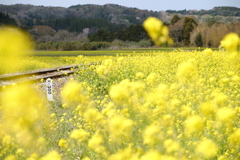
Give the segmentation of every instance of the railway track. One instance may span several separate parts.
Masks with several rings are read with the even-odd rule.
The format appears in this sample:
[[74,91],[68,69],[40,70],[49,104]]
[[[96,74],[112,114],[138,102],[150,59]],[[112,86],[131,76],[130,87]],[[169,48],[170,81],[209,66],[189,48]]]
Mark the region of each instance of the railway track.
[[59,67],[48,69],[33,71],[25,73],[11,74],[0,75],[0,87],[3,86],[7,86],[17,83],[35,82],[48,79],[49,78],[57,78],[70,75],[79,70],[79,67],[83,67],[85,66],[87,67],[91,65],[96,65],[95,63],[91,63],[87,65],[73,65],[61,67]]

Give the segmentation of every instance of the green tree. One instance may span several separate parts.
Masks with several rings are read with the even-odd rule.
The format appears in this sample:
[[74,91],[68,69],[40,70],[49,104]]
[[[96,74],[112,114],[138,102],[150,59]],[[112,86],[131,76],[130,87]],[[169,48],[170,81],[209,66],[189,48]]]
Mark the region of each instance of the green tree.
[[92,41],[102,41],[111,42],[113,40],[112,35],[113,34],[105,30],[101,29],[100,28],[97,32],[91,35],[89,35],[89,40]]
[[207,25],[210,27],[214,24],[218,22],[214,19],[210,19],[212,20],[207,21]]
[[12,25],[17,26],[17,24],[15,20],[15,19],[9,17],[8,13],[1,13],[0,11],[0,26],[1,24],[8,25]]
[[120,40],[129,41],[137,42],[143,39],[146,39],[148,36],[146,32],[142,26],[140,25],[130,25],[130,26],[126,28],[123,32],[124,32],[124,39],[120,39]]
[[196,46],[201,47],[203,46],[203,44],[201,32],[199,32],[196,36],[194,41],[196,45]]
[[180,19],[180,17],[176,15],[175,14],[171,21],[172,26],[173,25],[179,21]]
[[194,19],[189,17],[185,17],[184,19],[183,28],[183,41],[185,45],[189,45],[190,43],[190,34],[193,30],[194,28],[197,24]]

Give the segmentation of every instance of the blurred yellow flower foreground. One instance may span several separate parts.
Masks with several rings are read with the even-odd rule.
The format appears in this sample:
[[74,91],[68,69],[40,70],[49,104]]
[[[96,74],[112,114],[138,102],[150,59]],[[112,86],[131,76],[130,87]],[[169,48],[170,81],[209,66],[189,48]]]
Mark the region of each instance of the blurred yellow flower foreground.
[[[47,152],[50,150],[46,150],[47,142],[46,130],[51,129],[51,120],[47,103],[40,93],[33,88],[31,84],[24,84],[20,85],[16,84],[8,87],[1,87],[0,98],[0,159],[12,160],[21,159],[29,159],[29,160],[42,158],[40,160],[57,160],[61,159],[61,155],[56,151]],[[1,66],[0,70],[0,74],[19,71],[19,61],[24,58],[25,55],[29,54],[32,49],[33,44],[27,34],[17,28],[9,27],[0,27],[0,62]],[[41,158],[45,154],[45,156]]]
[[148,34],[152,39],[155,44],[155,45],[160,46],[158,45],[168,42],[166,43],[172,44],[173,42],[173,40],[167,35],[169,34],[168,27],[163,24],[163,22],[158,19],[154,17],[149,17],[144,21],[143,26],[147,32]]
[[0,65],[1,63],[0,74],[2,74],[12,72],[16,72],[20,68],[19,63],[19,61],[23,56],[28,55],[33,48],[33,44],[30,37],[26,33],[19,29],[14,27],[0,27]]

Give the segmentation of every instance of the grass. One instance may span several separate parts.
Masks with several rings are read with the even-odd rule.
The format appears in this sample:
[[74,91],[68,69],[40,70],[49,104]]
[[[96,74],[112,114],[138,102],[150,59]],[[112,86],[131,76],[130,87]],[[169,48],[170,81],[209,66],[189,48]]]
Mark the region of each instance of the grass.
[[[16,69],[10,71],[10,70],[3,73],[2,74],[8,73],[12,73],[17,71],[20,72],[25,72],[39,69],[43,69],[69,65],[75,64],[92,63],[90,62],[102,61],[108,58],[112,58],[115,59],[120,56],[136,56],[150,54],[159,54],[163,52],[167,53],[168,52],[174,51],[175,52],[182,51],[186,52],[187,51],[201,51],[205,48],[127,48],[129,49],[113,50],[106,50],[84,51],[34,51],[31,56],[24,57],[21,61],[20,60]],[[212,50],[217,50],[217,48],[216,48]]]
[[132,55],[141,54],[145,52],[161,51],[165,51],[174,50],[172,49],[160,49],[162,50],[156,49],[123,49],[121,50],[104,50],[86,51],[38,51],[34,52],[34,56],[77,56],[81,55],[86,56],[109,56],[126,55]]
[[[206,48],[126,48],[128,49],[114,50],[103,50],[85,51],[36,51],[33,53],[35,57],[36,56],[77,56],[81,55],[86,56],[113,56],[122,55],[124,56],[133,55],[131,56],[147,53],[166,52],[169,52],[177,50],[193,51],[195,50],[199,51],[202,51]],[[218,50],[217,48],[213,48],[213,50]]]

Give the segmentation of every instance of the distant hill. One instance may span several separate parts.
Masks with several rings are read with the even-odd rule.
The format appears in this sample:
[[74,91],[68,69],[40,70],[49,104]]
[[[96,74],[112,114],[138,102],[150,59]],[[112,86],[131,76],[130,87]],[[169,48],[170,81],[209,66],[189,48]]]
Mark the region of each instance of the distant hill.
[[[84,5],[75,5],[68,8],[60,7],[50,7],[27,5],[19,4],[14,5],[0,5],[0,13],[6,14],[11,18],[15,19],[18,25],[27,28],[32,28],[37,25],[43,25],[48,26],[52,28],[57,31],[62,29],[67,30],[71,32],[82,32],[83,28],[102,29],[112,31],[117,31],[122,29],[127,26],[134,24],[142,24],[145,19],[150,16],[156,17],[162,20],[167,24],[169,24],[173,16],[177,14],[181,17],[192,15],[196,17],[197,21],[202,22],[210,21],[208,16],[216,16],[217,16],[216,20],[220,22],[235,21],[240,21],[239,14],[240,16],[240,8],[232,7],[216,7],[210,10],[185,10],[177,11],[173,10],[161,11],[153,11],[143,10],[135,8],[131,8],[115,4],[95,5],[90,4]],[[212,19],[215,17],[209,17]]]
[[142,23],[145,18],[151,16],[158,17],[159,13],[146,10],[142,10],[135,8],[130,8],[114,4],[98,5],[80,5],[72,6],[68,8],[58,7],[49,7],[39,6],[27,5],[17,4],[15,5],[0,5],[0,12],[7,13],[13,18],[19,20],[22,24],[27,24],[28,20],[33,19],[36,21],[42,20],[57,19],[73,18],[80,19],[101,19],[117,24],[123,24],[127,25],[132,24],[138,24]]
[[240,22],[240,8],[234,7],[215,7],[209,10],[182,10],[178,11],[174,10],[160,11],[155,11],[143,10],[135,8],[131,8],[115,4],[95,5],[91,4],[81,5],[75,5],[68,8],[60,7],[50,7],[29,5],[17,4],[15,5],[0,5],[0,25],[9,24],[16,24],[21,27],[27,30],[31,30],[37,26],[48,26],[50,30],[53,29],[56,33],[60,30],[65,30],[69,32],[76,32],[78,33],[83,32],[84,29],[89,29],[89,33],[96,33],[99,29],[108,31],[112,33],[117,32],[123,30],[132,25],[141,25],[146,18],[151,16],[156,17],[162,20],[167,25],[171,23],[171,19],[177,14],[180,18],[191,16],[198,24],[205,23],[215,23]]
[[[60,7],[51,7],[18,4],[14,5],[0,5],[0,26],[5,25],[16,25],[28,31],[32,36],[37,43],[38,41],[37,49],[42,50],[62,50],[95,49],[105,47],[112,43],[112,47],[122,47],[130,44],[129,42],[135,42],[142,47],[148,47],[152,45],[152,43],[142,25],[144,20],[148,17],[152,16],[162,20],[169,28],[169,36],[175,40],[175,46],[193,46],[218,47],[220,42],[224,35],[230,32],[235,32],[240,34],[239,24],[240,22],[240,8],[234,7],[215,7],[209,10],[182,10],[178,11],[174,10],[160,11],[152,11],[126,7],[115,4],[95,5],[91,4],[83,5],[75,5],[68,8]],[[83,46],[79,48],[82,44]]]
[[209,10],[199,10],[201,11],[193,10],[177,10],[179,11],[173,10],[168,10],[165,12],[173,14],[192,15],[198,15],[202,16],[203,15],[220,16],[240,16],[240,8],[234,7],[214,7],[213,9]]
[[15,20],[15,19],[9,17],[8,13],[1,13],[0,11],[0,26],[1,24],[6,25],[12,25],[16,26],[17,24]]
[[202,16],[202,15],[219,16],[236,16],[236,17],[240,16],[240,8],[234,7],[214,7],[213,9],[207,10],[199,10],[201,11],[193,10],[177,10],[179,11],[173,10],[168,10],[165,12],[173,14],[192,15],[198,15]]

